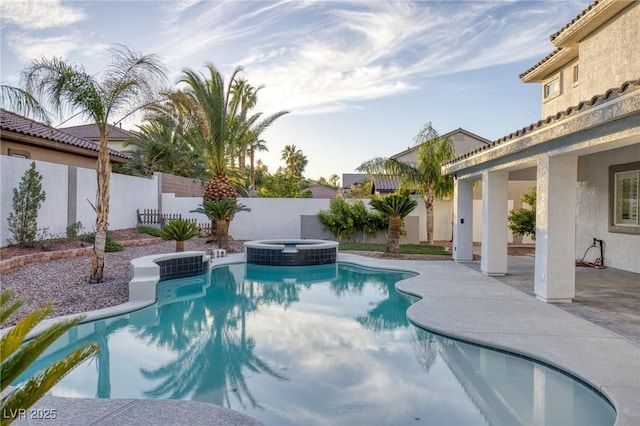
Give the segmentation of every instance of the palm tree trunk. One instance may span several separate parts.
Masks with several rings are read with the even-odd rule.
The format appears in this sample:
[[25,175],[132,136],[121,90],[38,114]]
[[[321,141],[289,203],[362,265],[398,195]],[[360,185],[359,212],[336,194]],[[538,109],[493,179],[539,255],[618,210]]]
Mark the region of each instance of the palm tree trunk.
[[390,216],[389,221],[388,232],[386,245],[385,254],[393,254],[391,255],[399,254],[399,243],[402,224],[402,218],[399,216]]
[[216,220],[217,236],[217,242],[218,248],[228,250],[228,224],[226,220]]
[[426,211],[427,245],[433,245],[434,241],[433,235],[434,229],[434,195],[432,190],[428,190],[424,198]]
[[110,165],[109,150],[105,134],[101,139],[96,171],[97,175],[97,202],[95,206],[96,214],[96,226],[94,248],[94,255],[89,283],[95,283],[102,282],[104,277],[106,235],[108,228],[108,221],[110,194],[109,195],[110,175]]
[[178,252],[183,252],[185,247],[185,241],[176,241],[176,247],[175,251]]
[[250,188],[252,188],[255,192],[255,163],[254,165],[255,157],[255,151],[253,147],[251,147],[249,152],[250,164]]

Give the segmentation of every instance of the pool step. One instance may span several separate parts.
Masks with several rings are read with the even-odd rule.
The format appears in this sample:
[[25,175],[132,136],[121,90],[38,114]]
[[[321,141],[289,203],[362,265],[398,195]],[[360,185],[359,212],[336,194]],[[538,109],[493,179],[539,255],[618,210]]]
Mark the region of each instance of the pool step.
[[209,254],[211,258],[217,258],[226,257],[227,253],[226,254],[226,250],[222,249],[208,249],[207,252],[208,256]]

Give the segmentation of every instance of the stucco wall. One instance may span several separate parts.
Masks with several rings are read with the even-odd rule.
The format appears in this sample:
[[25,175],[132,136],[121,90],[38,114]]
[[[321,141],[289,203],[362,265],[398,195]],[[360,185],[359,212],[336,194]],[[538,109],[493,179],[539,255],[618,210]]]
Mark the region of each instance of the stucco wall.
[[[640,74],[640,24],[640,2],[635,2],[610,20],[602,27],[579,42],[578,47],[578,59],[571,62],[560,69],[561,77],[561,95],[549,100],[543,100],[542,109],[542,119],[598,95],[604,94],[607,90],[618,87],[626,81],[637,79]],[[574,64],[579,64],[579,78],[577,84],[573,85],[573,68]],[[548,78],[541,86],[542,95],[544,95],[544,86],[557,72],[548,74]]]
[[[43,188],[46,193],[46,200],[39,212],[38,221],[38,228],[47,228],[51,236],[65,236],[68,223],[80,221],[87,232],[94,231],[95,213],[90,203],[95,203],[97,187],[95,169],[75,168],[78,177],[73,185],[74,180],[69,178],[72,167],[58,164],[36,161],[36,169],[43,177]],[[142,178],[112,173],[110,185],[111,190],[109,222],[109,229],[121,229],[135,227],[137,222],[136,209],[157,208],[158,183],[156,179]],[[0,245],[6,246],[11,235],[8,230],[7,219],[12,209],[13,188],[17,188],[24,172],[30,167],[31,160],[0,155],[1,174],[0,187],[1,191],[0,228]],[[69,211],[70,204],[73,211]]]
[[52,163],[63,164],[95,169],[96,165],[96,159],[68,153],[59,152],[49,149],[45,149],[34,146],[9,142],[2,140],[2,155],[4,156],[8,155],[9,148],[11,149],[28,152],[32,160],[44,161]]
[[608,168],[612,165],[623,164],[640,160],[640,142],[635,145],[606,152],[580,157],[578,166],[576,245],[576,258],[582,258],[587,247],[591,245],[593,237],[604,240],[605,256],[605,265],[612,267],[640,273],[640,235],[608,232],[609,220],[609,173]]
[[[68,171],[67,167],[45,162],[35,161],[37,172],[43,176],[42,187],[46,194],[46,198],[38,214],[38,228],[48,228],[49,233],[55,235],[65,232],[67,224],[67,205],[68,199],[67,195]],[[14,157],[0,156],[1,173],[0,184],[0,214],[1,218],[0,227],[0,240],[1,246],[6,246],[11,235],[8,228],[7,218],[13,210],[13,189],[18,188],[23,175],[29,168],[32,161]]]
[[639,78],[640,72],[640,2],[635,2],[613,18],[604,26],[583,40],[579,44],[580,78],[580,91],[584,101],[594,95],[604,93],[609,89],[620,85],[626,81]]

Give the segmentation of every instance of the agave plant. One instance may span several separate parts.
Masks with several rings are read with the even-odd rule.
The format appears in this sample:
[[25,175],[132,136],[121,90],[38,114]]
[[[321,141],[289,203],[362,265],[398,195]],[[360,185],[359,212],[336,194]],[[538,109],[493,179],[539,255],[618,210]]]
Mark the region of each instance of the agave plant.
[[[25,343],[26,335],[52,311],[54,305],[45,305],[35,309],[1,337],[0,342],[0,392],[4,392],[7,387],[13,382],[53,343],[64,333],[84,319],[82,316],[58,322],[51,326],[34,338]],[[80,347],[66,357],[33,376],[20,386],[5,394],[0,401],[2,414],[0,421],[0,425],[8,425],[21,413],[32,405],[39,399],[54,385],[73,369],[86,360],[99,352],[99,344],[91,343]],[[0,325],[4,324],[9,317],[24,303],[24,298],[19,298],[10,303],[13,293],[10,289],[4,289],[0,294]]]
[[410,198],[409,194],[403,193],[393,193],[382,197],[378,197],[374,198],[370,201],[370,205],[376,210],[381,212],[389,217],[389,221],[385,254],[388,255],[394,255],[399,253],[399,241],[404,218],[417,207],[417,202]]
[[164,239],[176,241],[176,252],[184,252],[185,241],[189,240],[200,235],[200,232],[195,223],[182,219],[175,219],[177,220],[172,220],[166,225],[161,228],[161,235]]
[[217,240],[218,248],[224,249],[228,249],[229,238],[228,237],[228,231],[229,223],[233,218],[236,213],[243,211],[251,211],[246,206],[240,203],[236,199],[228,198],[222,198],[217,200],[205,200],[197,209],[190,211],[192,212],[205,214],[211,221],[215,222],[217,233]]

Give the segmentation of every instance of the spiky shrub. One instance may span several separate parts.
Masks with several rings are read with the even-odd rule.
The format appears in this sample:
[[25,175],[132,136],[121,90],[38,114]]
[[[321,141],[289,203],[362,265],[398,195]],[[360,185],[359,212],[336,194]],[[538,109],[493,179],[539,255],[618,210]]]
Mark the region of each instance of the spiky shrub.
[[200,232],[195,223],[182,219],[175,219],[177,220],[172,220],[166,225],[161,228],[161,236],[166,239],[176,241],[176,252],[184,252],[185,241],[186,241],[199,236]]
[[13,188],[13,211],[9,214],[8,221],[8,226],[15,242],[21,246],[26,246],[31,247],[35,245],[37,233],[37,222],[38,212],[42,204],[46,198],[46,194],[42,187],[42,175],[37,171],[35,162],[32,162],[29,168],[22,177],[18,188]]
[[[53,305],[46,305],[37,308],[31,312],[6,333],[2,337],[0,341],[0,391],[4,392],[7,387],[13,382],[53,343],[64,333],[84,319],[81,317],[57,322],[29,341],[25,342],[27,334],[51,312]],[[99,345],[95,343],[90,343],[82,346],[71,353],[66,357],[33,376],[20,386],[5,394],[0,403],[3,414],[0,418],[0,426],[9,425],[15,418],[10,413],[18,414],[22,410],[29,408],[68,373],[87,359],[93,356],[99,352]],[[25,301],[21,298],[11,301],[13,294],[10,289],[4,289],[0,294],[0,325],[4,324],[7,320]]]
[[376,210],[388,216],[389,220],[385,255],[395,255],[399,254],[399,242],[404,218],[416,208],[417,202],[410,197],[407,193],[394,193],[381,197],[375,197],[370,201],[370,205]]
[[227,250],[229,246],[228,229],[229,223],[237,212],[250,211],[246,206],[240,203],[236,199],[226,198],[216,200],[205,200],[197,209],[190,211],[192,212],[205,214],[208,218],[216,224],[217,236],[218,239],[217,244],[219,248]]

